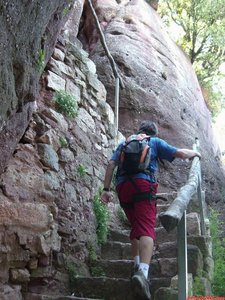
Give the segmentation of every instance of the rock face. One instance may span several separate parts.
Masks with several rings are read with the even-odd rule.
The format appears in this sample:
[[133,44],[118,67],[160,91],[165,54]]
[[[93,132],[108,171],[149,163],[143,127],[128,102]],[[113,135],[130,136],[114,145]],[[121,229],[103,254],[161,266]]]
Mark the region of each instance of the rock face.
[[[88,53],[83,50],[80,42],[73,37],[74,43],[61,35],[51,58],[41,78],[41,89],[36,109],[22,138],[18,144],[4,171],[0,177],[1,184],[0,195],[0,236],[1,240],[0,257],[2,262],[0,270],[0,282],[4,283],[0,296],[2,300],[9,289],[11,294],[18,293],[13,299],[22,299],[22,295],[28,299],[33,299],[26,292],[32,293],[69,294],[69,281],[67,268],[73,268],[77,274],[89,275],[89,271],[85,263],[89,254],[88,247],[96,247],[97,243],[96,232],[96,222],[92,202],[102,184],[104,166],[114,145],[115,131],[113,127],[114,116],[112,110],[106,100],[106,92],[104,87],[97,77],[95,65],[88,57]],[[77,107],[77,116],[72,118],[58,110],[54,96],[54,91],[63,92],[74,97]]]
[[[15,105],[15,110],[10,111],[12,116],[2,131],[1,147],[0,204],[0,238],[1,242],[0,253],[0,299],[24,299],[26,292],[35,293],[45,292],[69,295],[69,282],[67,266],[82,274],[90,274],[85,262],[88,256],[88,247],[97,245],[96,232],[96,223],[92,202],[102,184],[102,178],[104,171],[104,166],[111,151],[115,133],[113,126],[114,116],[112,110],[106,100],[106,92],[104,86],[97,78],[95,65],[88,57],[88,53],[84,51],[79,41],[75,39],[77,27],[70,40],[64,38],[63,34],[58,36],[57,47],[52,48],[63,21],[59,19],[70,9],[62,1],[54,7],[52,3],[47,6],[32,2],[28,9],[36,11],[37,7],[44,11],[42,18],[38,15],[41,31],[45,32],[44,28],[49,24],[48,30],[50,41],[46,36],[48,49],[45,63],[49,62],[40,80],[41,91],[21,105],[21,112],[17,111],[17,96],[11,100]],[[73,96],[77,105],[77,118],[69,118],[63,112],[58,110],[54,98],[54,92],[62,90]],[[29,76],[33,71],[36,76],[34,80],[35,86],[34,91],[28,81],[20,82],[26,86],[19,86],[20,81],[11,86],[8,81],[8,90],[29,88],[36,93],[36,88],[41,71],[36,74],[35,58],[32,65],[30,61],[35,53],[36,49],[30,48],[31,40],[25,47],[28,61],[33,67],[26,67],[28,71],[24,76]],[[73,15],[78,25],[82,7],[82,1],[75,1]],[[49,16],[49,23],[47,16],[48,9],[56,14]],[[69,38],[70,30],[67,26],[64,31]],[[29,38],[42,40],[38,35],[34,37],[30,34]],[[35,110],[29,101],[35,101]],[[23,111],[27,108],[29,116]],[[2,108],[9,104],[4,102]],[[48,58],[53,51],[52,59]],[[15,123],[18,118],[21,123]],[[31,19],[27,25],[31,26]],[[14,74],[9,72],[13,79]],[[22,5],[20,9],[25,9]],[[20,15],[18,11],[18,21]],[[27,299],[31,299],[28,294]]]
[[[115,143],[114,115],[109,102],[113,106],[114,95],[112,73],[95,31],[93,21],[85,7],[80,27],[80,38],[87,46],[97,64],[97,69],[107,89],[108,94],[106,103],[106,89],[98,77],[95,65],[76,36],[84,0],[72,2],[74,9],[71,13],[69,22],[60,35],[54,48],[56,37],[70,9],[67,1],[55,1],[43,3],[39,1],[32,1],[25,7],[17,1],[2,1],[0,23],[4,29],[2,37],[2,66],[1,71],[4,88],[0,88],[2,97],[0,150],[0,246],[0,299],[35,299],[30,295],[43,293],[69,295],[69,286],[68,267],[76,275],[90,276],[86,261],[89,255],[89,246],[96,246],[96,220],[94,215],[92,202],[102,184],[104,167]],[[209,114],[206,108],[195,76],[187,59],[164,33],[159,18],[149,4],[158,1],[93,1],[99,14],[101,23],[105,30],[107,41],[120,69],[126,88],[121,92],[120,115],[120,128],[126,135],[137,126],[140,119],[152,117],[159,125],[161,136],[176,144],[190,147],[197,132],[203,148],[204,177],[211,186],[210,193],[215,192],[215,200],[219,199],[218,192],[219,178],[222,180],[218,162],[218,169],[214,158],[217,148],[212,152],[213,139]],[[167,191],[177,189],[187,174],[188,164],[184,162],[177,162],[174,169],[179,170],[179,174],[174,171],[167,176],[164,168],[161,177],[161,188]],[[54,99],[54,92],[66,91],[75,98],[78,109],[76,117],[70,118],[59,110]],[[40,94],[36,93],[40,76]],[[23,20],[25,14],[29,15],[29,21]],[[47,66],[41,76],[45,62]],[[6,39],[10,42],[6,48]]]
[[28,124],[35,106],[34,104],[37,99],[38,93],[38,81],[45,65],[51,56],[56,39],[63,25],[72,6],[69,0],[45,2],[38,0],[25,3],[16,0],[8,1],[2,0],[1,5],[0,24],[2,32],[0,39],[1,67],[1,87],[0,91],[1,99],[0,126],[0,147],[1,151],[0,160],[0,174],[3,171],[18,142],[22,136]]
[[[94,0],[94,5],[110,51],[116,62],[126,88],[120,91],[119,127],[123,134],[127,135],[138,128],[139,120],[150,119],[156,122],[159,127],[159,136],[165,139],[171,144],[181,148],[191,148],[197,136],[201,145],[203,180],[206,184],[207,192],[207,201],[212,203],[222,201],[221,196],[224,190],[224,171],[221,166],[219,149],[213,133],[210,114],[204,101],[200,87],[189,60],[178,46],[168,36],[159,17],[153,8],[145,0],[121,1]],[[95,61],[100,79],[105,85],[107,92],[107,100],[114,108],[114,81],[111,68],[98,37],[89,8],[87,6],[83,12],[82,24],[79,37],[91,54],[91,58]],[[187,168],[191,165],[177,160],[170,166],[161,167],[160,182],[161,190],[166,191],[176,189],[183,184],[187,177]]]

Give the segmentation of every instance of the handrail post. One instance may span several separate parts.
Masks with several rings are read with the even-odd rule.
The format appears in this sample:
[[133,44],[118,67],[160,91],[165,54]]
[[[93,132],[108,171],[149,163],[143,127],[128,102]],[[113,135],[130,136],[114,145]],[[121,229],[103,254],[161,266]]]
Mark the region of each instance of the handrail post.
[[199,182],[197,190],[198,200],[200,208],[200,223],[201,231],[201,235],[205,236],[206,235],[205,218],[205,214],[203,205],[203,201],[205,204],[205,194],[203,190],[202,192],[201,186],[201,182],[200,175],[198,178]]
[[120,81],[118,77],[116,77],[115,82],[115,113],[114,111],[115,117],[115,125],[116,139],[118,139],[118,131],[119,115],[119,95]]
[[188,293],[187,264],[187,244],[186,223],[186,212],[185,210],[183,216],[181,219],[178,225],[177,231],[178,251],[178,299],[181,300],[186,300],[187,298]]
[[[205,236],[206,235],[205,218],[204,204],[202,203],[205,203],[205,194],[202,190],[201,185],[202,180],[201,171],[201,166],[199,171],[198,178],[197,194],[200,210],[200,219],[201,235]],[[198,138],[195,138],[195,144],[193,145],[193,149],[199,152],[200,146]]]

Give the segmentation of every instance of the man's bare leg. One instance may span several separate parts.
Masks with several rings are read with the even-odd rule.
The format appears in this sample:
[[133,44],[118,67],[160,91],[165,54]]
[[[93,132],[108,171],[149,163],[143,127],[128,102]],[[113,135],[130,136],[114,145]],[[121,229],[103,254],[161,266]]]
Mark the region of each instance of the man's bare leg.
[[149,266],[153,252],[154,242],[152,238],[148,236],[142,236],[139,241],[139,245],[140,261],[139,270],[140,268],[147,279],[148,276]]
[[140,261],[139,250],[139,241],[137,239],[133,239],[132,241],[131,239],[131,254],[134,260],[134,271],[138,265],[139,266]]
[[[151,296],[149,287],[148,276],[149,266],[151,259],[153,251],[153,247],[154,243],[152,238],[147,236],[142,236],[139,241],[139,248],[140,260],[139,269],[134,275],[132,278],[132,284],[134,291],[135,294],[145,299],[151,299]],[[134,240],[132,244],[133,246],[132,250],[133,250],[132,254],[138,254],[135,251],[137,244]]]

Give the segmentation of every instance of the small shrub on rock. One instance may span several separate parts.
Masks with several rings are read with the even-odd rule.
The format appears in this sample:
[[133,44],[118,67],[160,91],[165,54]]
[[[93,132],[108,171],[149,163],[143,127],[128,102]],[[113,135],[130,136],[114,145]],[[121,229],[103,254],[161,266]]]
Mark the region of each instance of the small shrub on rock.
[[55,104],[56,102],[56,107],[59,111],[63,113],[68,117],[69,117],[73,118],[77,116],[78,110],[78,106],[75,97],[68,93],[64,91],[56,91],[54,96]]
[[94,211],[96,218],[97,224],[96,228],[96,232],[98,240],[98,242],[100,245],[106,243],[108,234],[108,226],[109,214],[106,205],[103,204],[100,199],[100,192],[95,196],[94,201]]

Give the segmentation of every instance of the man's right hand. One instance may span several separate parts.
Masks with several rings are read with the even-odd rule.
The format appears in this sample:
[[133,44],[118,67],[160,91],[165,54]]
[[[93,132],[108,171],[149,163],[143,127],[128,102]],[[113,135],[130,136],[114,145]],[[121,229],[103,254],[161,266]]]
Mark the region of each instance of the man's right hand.
[[112,195],[110,191],[103,191],[101,195],[101,201],[106,204],[110,202],[112,199]]

